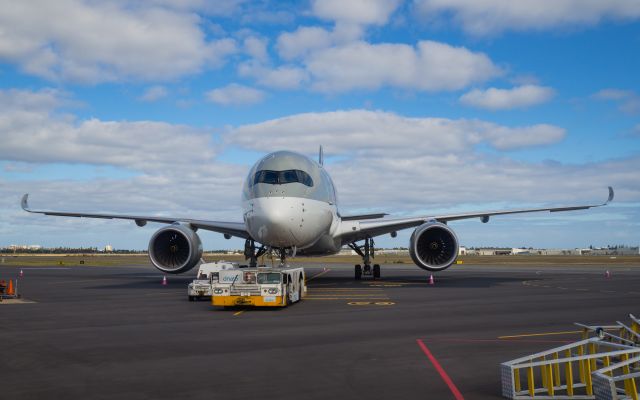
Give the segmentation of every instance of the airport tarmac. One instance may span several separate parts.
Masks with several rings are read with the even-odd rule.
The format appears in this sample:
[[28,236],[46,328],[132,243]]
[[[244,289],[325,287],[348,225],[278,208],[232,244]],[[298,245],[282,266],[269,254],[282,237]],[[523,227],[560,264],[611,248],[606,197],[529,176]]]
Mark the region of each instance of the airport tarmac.
[[[381,280],[353,281],[353,266],[304,264],[310,285],[307,299],[286,309],[214,309],[207,301],[187,302],[186,287],[196,272],[168,277],[168,286],[161,286],[162,274],[150,266],[86,267],[25,267],[18,286],[28,304],[0,304],[0,399],[82,398],[191,399],[207,398],[244,399],[266,398],[295,399],[359,398],[366,399],[501,399],[499,363],[578,339],[574,322],[605,324],[627,319],[628,313],[640,314],[640,266],[489,266],[457,265],[435,275],[435,286],[428,285],[428,273],[407,265],[383,265]],[[0,279],[17,278],[20,267],[0,266]],[[612,277],[605,278],[607,268]]]

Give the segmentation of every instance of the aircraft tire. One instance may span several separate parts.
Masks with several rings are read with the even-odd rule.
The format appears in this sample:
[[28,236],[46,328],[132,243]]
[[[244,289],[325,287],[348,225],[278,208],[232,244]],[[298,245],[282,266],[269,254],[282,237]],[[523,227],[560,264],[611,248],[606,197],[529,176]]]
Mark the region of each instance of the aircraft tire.
[[355,265],[355,278],[356,280],[360,280],[362,276],[362,268],[360,264],[356,264],[358,265]]
[[379,279],[381,275],[381,271],[380,266],[379,264],[374,264],[373,269],[373,278],[375,279]]

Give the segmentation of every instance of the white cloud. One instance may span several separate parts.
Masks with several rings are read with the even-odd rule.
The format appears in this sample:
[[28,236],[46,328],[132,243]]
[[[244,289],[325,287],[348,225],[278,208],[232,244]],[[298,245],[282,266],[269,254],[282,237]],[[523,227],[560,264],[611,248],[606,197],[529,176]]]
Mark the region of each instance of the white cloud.
[[476,120],[455,120],[440,118],[408,118],[390,112],[359,110],[320,113],[306,113],[238,127],[230,131],[226,137],[227,142],[260,151],[266,151],[286,148],[304,152],[312,152],[322,143],[329,152],[337,154],[368,153],[385,154],[389,156],[401,156],[458,154],[469,153],[478,143],[487,143],[499,150],[508,150],[556,143],[564,137],[565,130],[555,126],[542,124],[514,128]]
[[147,88],[145,91],[139,98],[139,100],[147,102],[153,102],[165,98],[168,94],[168,90],[164,86],[157,85]]
[[550,100],[554,96],[555,92],[552,88],[534,85],[525,85],[507,89],[503,89],[491,88],[484,90],[475,89],[461,96],[459,100],[463,104],[474,107],[482,108],[490,110],[502,110],[518,108],[524,108],[543,103]]
[[[0,90],[0,160],[9,161],[6,172],[19,173],[24,176],[9,182],[0,177],[0,210],[5,218],[0,221],[0,232],[20,225],[35,242],[48,241],[59,244],[69,243],[74,231],[81,230],[91,237],[90,227],[101,225],[100,221],[81,221],[28,215],[20,210],[18,201],[21,194],[31,192],[33,207],[94,211],[133,212],[156,215],[158,211],[172,215],[217,219],[240,220],[240,211],[236,201],[239,188],[246,171],[244,167],[222,163],[214,159],[218,150],[214,145],[210,134],[195,128],[152,121],[103,121],[96,119],[80,120],[69,114],[60,114],[58,107],[69,103],[60,93],[52,90],[33,92],[22,90]],[[86,179],[87,164],[115,167],[116,172],[123,169],[130,172],[124,177],[118,175],[108,178]],[[125,222],[113,222],[102,227],[99,237],[111,230],[111,238],[132,238],[138,231]],[[41,168],[46,168],[51,164],[58,165],[63,164],[68,172],[69,179],[52,179],[42,176]],[[150,235],[147,231],[137,244],[137,248],[143,247]],[[85,238],[79,235],[76,243],[84,243]],[[201,193],[217,193],[214,199]],[[118,226],[126,228],[114,236]]]
[[631,90],[626,90],[611,88],[603,89],[595,93],[591,96],[593,99],[605,101],[612,101],[618,103],[618,109],[623,112],[629,114],[635,114],[640,113],[640,96]]
[[353,24],[365,24],[384,25],[400,3],[400,0],[351,0],[347,1],[337,0],[312,0],[312,13],[317,17],[342,23]]
[[276,46],[280,57],[286,60],[291,60],[299,57],[303,57],[315,50],[329,47],[332,43],[331,33],[324,29],[319,27],[301,27],[293,32],[284,32],[278,37]]
[[300,87],[309,79],[308,74],[304,69],[290,65],[284,65],[276,67],[267,66],[255,61],[250,61],[238,65],[238,74],[243,77],[250,77],[255,79],[258,84],[266,87],[280,89],[296,89]]
[[215,156],[210,146],[211,137],[202,131],[184,126],[151,121],[119,122],[94,119],[78,120],[69,114],[59,114],[55,111],[65,102],[57,92],[49,90],[34,92],[19,90],[0,90],[0,159],[22,162],[37,163],[80,163],[117,166],[135,170],[148,172],[160,167],[170,165],[177,169],[195,159],[205,164]]
[[211,90],[206,93],[207,100],[223,105],[235,105],[254,104],[263,101],[265,94],[260,90],[237,84],[231,84],[224,87]]
[[263,38],[252,36],[250,36],[244,39],[244,48],[247,53],[252,57],[257,60],[263,62],[267,61],[269,57],[267,48],[268,42],[267,38]]
[[592,97],[599,100],[623,100],[634,96],[635,95],[633,91],[610,88],[606,88],[608,89],[603,89],[593,94]]
[[0,8],[0,24],[4,33],[0,36],[0,59],[18,64],[25,72],[49,79],[89,83],[133,79],[153,81],[171,79],[221,65],[227,55],[235,50],[234,42],[229,39],[208,41],[200,27],[201,21],[197,15],[186,8],[164,6],[151,3],[140,4],[126,1],[101,3],[72,0],[61,0],[56,2],[42,1],[16,2]]
[[589,26],[597,24],[604,20],[632,20],[640,18],[640,3],[635,0],[558,0],[550,1],[526,0],[413,0],[419,13],[428,18],[438,18],[451,16],[454,21],[462,26],[465,31],[475,35],[483,35],[496,33],[506,30],[537,30],[557,28],[564,28],[568,26]]
[[428,91],[449,90],[457,90],[478,82],[483,82],[503,73],[485,54],[471,51],[463,47],[455,47],[442,43],[431,41],[420,41],[416,47],[404,44],[371,44],[364,42],[356,42],[341,46],[320,50],[311,54],[304,62],[314,79],[314,88],[321,91],[335,92],[356,89],[375,89],[385,86]]

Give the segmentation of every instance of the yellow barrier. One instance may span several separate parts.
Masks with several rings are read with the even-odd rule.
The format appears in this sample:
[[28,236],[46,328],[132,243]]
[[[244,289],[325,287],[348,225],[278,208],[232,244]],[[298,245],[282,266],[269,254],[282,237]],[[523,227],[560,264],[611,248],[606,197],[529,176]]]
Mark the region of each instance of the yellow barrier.
[[[592,375],[597,373],[606,379],[617,381],[624,383],[624,390],[629,399],[638,400],[637,387],[634,379],[635,375],[633,366],[640,358],[640,347],[636,347],[604,340],[594,337],[508,362],[502,364],[503,390],[503,396],[514,399],[528,399],[543,396],[547,398],[567,398],[577,396],[581,398],[594,398],[594,383]],[[579,377],[578,382],[574,381],[574,371],[576,363]],[[523,387],[521,380],[523,375],[526,376],[526,387]],[[625,361],[626,365],[618,366]]]

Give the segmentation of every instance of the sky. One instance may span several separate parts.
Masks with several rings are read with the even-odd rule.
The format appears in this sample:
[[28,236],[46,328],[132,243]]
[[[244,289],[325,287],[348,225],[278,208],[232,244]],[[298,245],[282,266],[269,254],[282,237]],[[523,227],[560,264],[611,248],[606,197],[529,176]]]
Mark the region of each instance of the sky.
[[[15,244],[101,248],[108,244],[120,249],[145,249],[158,223],[139,228],[131,221],[77,219],[28,214],[19,208],[20,197],[27,192],[34,209],[126,213],[241,221],[240,188],[251,165],[268,152],[285,149],[316,157],[319,145],[324,145],[326,166],[336,185],[341,213],[386,212],[394,216],[430,215],[468,211],[603,203],[609,186],[615,187],[616,200],[607,207],[578,212],[494,217],[487,225],[473,219],[451,223],[462,245],[566,248],[640,243],[640,4],[637,0],[323,0],[293,1],[203,0],[23,1],[0,0],[0,247]],[[205,249],[242,248],[243,242],[210,232],[199,232]],[[407,247],[411,230],[375,240],[379,247]]]

